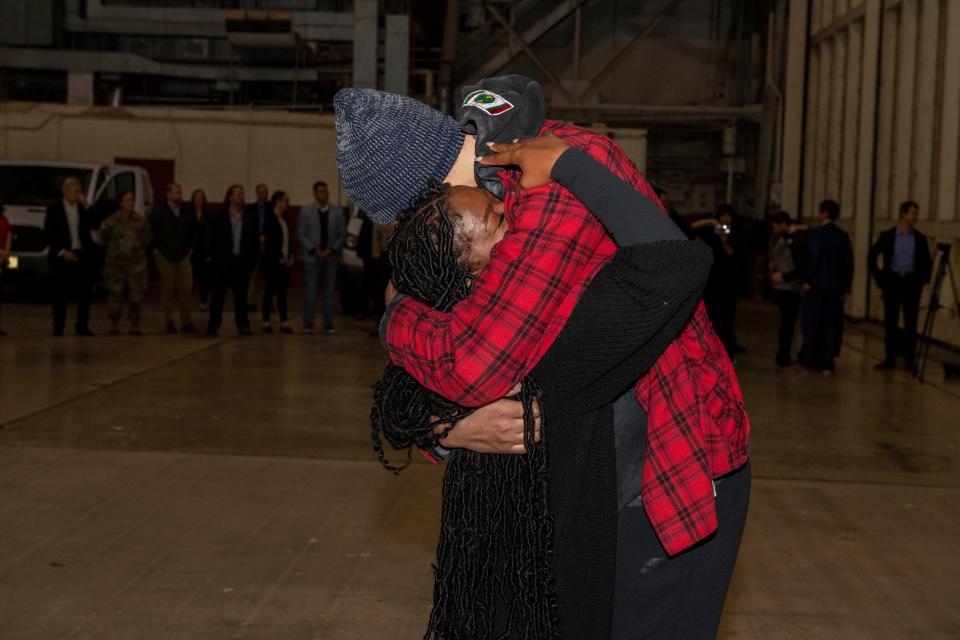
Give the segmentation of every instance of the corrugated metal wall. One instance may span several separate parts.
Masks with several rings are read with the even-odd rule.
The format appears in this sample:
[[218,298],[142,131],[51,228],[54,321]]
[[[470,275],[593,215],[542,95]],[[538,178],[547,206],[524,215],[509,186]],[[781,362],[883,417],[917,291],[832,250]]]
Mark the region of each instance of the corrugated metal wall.
[[[802,170],[793,175],[794,185],[784,184],[784,193],[796,193],[795,207],[807,218],[815,214],[818,202],[829,197],[841,203],[843,225],[853,233],[857,260],[857,274],[848,311],[855,316],[879,318],[882,314],[880,293],[868,282],[866,254],[873,239],[896,222],[901,201],[916,200],[921,208],[921,229],[936,241],[955,242],[960,238],[960,199],[957,192],[960,143],[960,0],[812,0],[805,6],[791,10],[791,30],[799,29],[802,12],[807,23],[805,88],[801,123],[787,121],[787,126],[802,126],[802,145],[792,153],[802,158]],[[960,344],[960,326],[955,313],[944,311],[939,321],[938,337]],[[952,297],[944,290],[949,305]]]

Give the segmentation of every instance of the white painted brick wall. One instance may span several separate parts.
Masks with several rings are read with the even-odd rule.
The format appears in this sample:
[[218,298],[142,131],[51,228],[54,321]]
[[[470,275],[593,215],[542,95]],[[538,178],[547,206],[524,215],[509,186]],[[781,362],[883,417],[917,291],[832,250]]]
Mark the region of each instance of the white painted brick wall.
[[0,106],[0,153],[5,160],[40,160],[112,163],[116,157],[174,160],[176,178],[188,192],[196,188],[204,189],[212,201],[219,201],[231,183],[241,183],[251,194],[256,183],[265,182],[272,190],[284,189],[295,204],[305,204],[311,200],[311,184],[318,179],[330,183],[332,198],[342,203],[346,200],[339,183],[335,158],[335,133],[332,115],[291,114],[284,112],[263,112],[141,107],[116,109],[44,104],[7,103]]

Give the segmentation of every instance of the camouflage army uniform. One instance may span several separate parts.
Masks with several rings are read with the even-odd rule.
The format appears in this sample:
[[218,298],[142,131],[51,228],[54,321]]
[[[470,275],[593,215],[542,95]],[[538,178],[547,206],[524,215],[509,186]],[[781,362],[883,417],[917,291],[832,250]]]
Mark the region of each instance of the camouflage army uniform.
[[114,328],[118,325],[122,312],[122,305],[125,291],[129,302],[129,317],[132,329],[138,329],[141,316],[141,310],[147,287],[147,265],[146,252],[150,237],[149,225],[143,217],[136,213],[129,214],[121,210],[108,217],[103,224],[101,233],[106,251],[104,279],[109,295],[108,304],[109,315]]

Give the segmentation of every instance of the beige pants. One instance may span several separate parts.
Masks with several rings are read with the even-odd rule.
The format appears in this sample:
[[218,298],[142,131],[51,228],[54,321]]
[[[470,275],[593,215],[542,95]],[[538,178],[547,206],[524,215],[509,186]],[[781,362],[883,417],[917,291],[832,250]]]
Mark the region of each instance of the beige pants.
[[193,282],[191,264],[188,257],[178,262],[170,262],[161,255],[155,255],[161,283],[161,295],[164,317],[166,322],[175,322],[177,308],[179,306],[181,326],[192,325],[191,314],[191,307]]

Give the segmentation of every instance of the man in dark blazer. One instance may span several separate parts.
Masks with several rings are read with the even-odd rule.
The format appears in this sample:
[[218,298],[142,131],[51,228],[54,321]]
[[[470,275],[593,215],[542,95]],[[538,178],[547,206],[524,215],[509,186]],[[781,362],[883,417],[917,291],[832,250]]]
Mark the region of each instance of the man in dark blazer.
[[804,343],[800,355],[800,364],[828,373],[835,371],[835,359],[838,354],[843,321],[844,299],[851,289],[853,273],[853,256],[852,245],[849,235],[836,224],[840,211],[838,203],[826,199],[819,206],[820,226],[809,234],[807,259],[804,268],[802,288],[804,292],[803,311],[803,325]]
[[[913,201],[906,201],[900,205],[900,219],[898,225],[882,233],[869,252],[869,267],[871,275],[883,293],[885,324],[885,359],[875,367],[879,370],[895,368],[899,333],[898,326],[902,307],[904,320],[904,339],[903,344],[908,370],[914,370],[920,297],[923,288],[930,280],[932,269],[932,260],[926,236],[915,229],[919,216],[919,205]],[[881,255],[883,259],[882,269],[878,264],[877,259]]]
[[66,314],[67,301],[72,297],[78,302],[75,328],[77,336],[94,336],[89,327],[89,306],[93,291],[96,263],[95,247],[92,236],[93,212],[87,207],[80,180],[71,176],[63,182],[61,201],[48,206],[44,223],[44,234],[48,250],[48,259],[53,272],[53,336],[63,336]]
[[260,246],[260,234],[258,213],[244,206],[244,188],[239,185],[232,185],[227,192],[223,211],[210,215],[207,224],[208,252],[213,283],[207,336],[216,336],[222,322],[222,314],[227,292],[232,289],[233,295],[235,322],[240,336],[251,335],[248,316],[247,295],[251,274],[257,262]]

